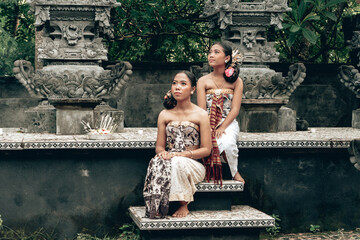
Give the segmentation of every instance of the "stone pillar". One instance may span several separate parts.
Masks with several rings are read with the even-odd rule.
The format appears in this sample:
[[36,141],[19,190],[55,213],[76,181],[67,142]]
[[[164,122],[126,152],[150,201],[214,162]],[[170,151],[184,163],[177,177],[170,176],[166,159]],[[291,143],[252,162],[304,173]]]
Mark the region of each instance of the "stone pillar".
[[56,110],[54,106],[49,104],[47,101],[43,101],[37,106],[29,109],[25,111],[26,118],[27,132],[30,133],[56,133]]

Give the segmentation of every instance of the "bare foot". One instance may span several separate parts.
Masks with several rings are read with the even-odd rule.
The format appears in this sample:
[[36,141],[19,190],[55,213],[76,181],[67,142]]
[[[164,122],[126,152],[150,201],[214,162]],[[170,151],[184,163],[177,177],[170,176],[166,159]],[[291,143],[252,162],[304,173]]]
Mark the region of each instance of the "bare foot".
[[234,180],[239,181],[245,184],[245,181],[241,176],[239,172],[236,172],[235,176],[233,178]]
[[187,208],[188,204],[189,203],[182,201],[181,200],[180,205],[179,209],[171,216],[179,218],[186,217],[189,213],[188,206]]

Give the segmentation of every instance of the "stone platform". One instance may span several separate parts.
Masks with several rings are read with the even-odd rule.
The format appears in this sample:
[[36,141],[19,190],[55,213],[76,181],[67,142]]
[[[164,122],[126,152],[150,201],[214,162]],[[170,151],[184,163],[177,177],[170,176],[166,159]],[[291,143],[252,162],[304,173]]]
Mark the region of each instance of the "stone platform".
[[145,207],[130,207],[129,209],[131,217],[140,229],[141,230],[168,230],[191,229],[225,228],[238,228],[271,227],[275,225],[275,220],[270,216],[258,210],[246,205],[238,205],[232,207],[231,211],[191,211],[189,215],[183,218],[176,218],[169,216],[163,219],[152,219],[144,218],[145,214]]
[[[108,139],[100,140],[90,140],[87,135],[65,135],[45,134],[21,133],[19,129],[7,129],[5,128],[0,130],[0,150],[46,149],[153,149],[155,146],[157,128],[125,128],[122,133],[113,133]],[[269,133],[249,133],[241,132],[239,136],[237,144],[239,148],[348,148],[350,145],[350,141],[356,138],[360,138],[360,129],[352,128],[312,128],[308,131],[285,132]]]

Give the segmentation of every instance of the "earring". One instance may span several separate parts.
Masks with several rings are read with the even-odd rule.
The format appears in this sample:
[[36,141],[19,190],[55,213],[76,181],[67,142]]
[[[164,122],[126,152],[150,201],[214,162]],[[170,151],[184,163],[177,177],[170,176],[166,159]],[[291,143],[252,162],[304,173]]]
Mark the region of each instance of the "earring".
[[229,62],[227,61],[229,60],[225,60],[225,63]]

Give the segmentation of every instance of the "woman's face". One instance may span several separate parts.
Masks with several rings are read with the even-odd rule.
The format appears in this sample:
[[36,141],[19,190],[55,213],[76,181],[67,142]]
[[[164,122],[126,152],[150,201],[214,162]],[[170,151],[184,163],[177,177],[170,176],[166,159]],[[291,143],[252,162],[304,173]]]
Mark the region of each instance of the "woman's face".
[[229,56],[225,56],[225,54],[224,50],[222,46],[218,44],[214,44],[211,48],[208,54],[208,62],[211,67],[225,65],[225,60],[228,60],[228,62],[230,58]]
[[185,73],[178,73],[174,78],[173,82],[172,83],[171,91],[173,96],[177,101],[185,99],[190,98],[195,89],[195,87],[192,87],[191,84],[190,80]]

